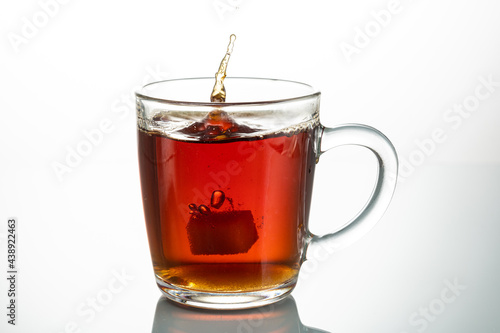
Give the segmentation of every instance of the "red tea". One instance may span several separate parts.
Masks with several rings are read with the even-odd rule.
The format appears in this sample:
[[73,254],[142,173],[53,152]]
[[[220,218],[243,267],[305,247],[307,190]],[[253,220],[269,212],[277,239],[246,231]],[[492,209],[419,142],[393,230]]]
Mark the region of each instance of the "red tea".
[[[291,133],[280,132],[264,135],[253,129],[236,123],[223,112],[213,111],[203,120],[177,131],[174,135],[138,130],[139,157],[143,202],[150,248],[156,276],[162,282],[178,287],[192,290],[229,292],[268,289],[282,284],[295,282],[302,256],[316,158],[313,126],[305,126]],[[161,122],[163,117],[160,113],[154,120]]]

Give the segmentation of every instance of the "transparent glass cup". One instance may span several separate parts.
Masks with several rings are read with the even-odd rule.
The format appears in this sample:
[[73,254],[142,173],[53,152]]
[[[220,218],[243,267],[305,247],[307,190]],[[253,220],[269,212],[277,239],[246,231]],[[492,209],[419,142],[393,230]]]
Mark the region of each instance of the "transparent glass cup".
[[[319,122],[320,92],[306,84],[290,81],[255,78],[226,78],[226,103],[208,103],[214,78],[192,78],[157,82],[147,85],[136,93],[139,160],[143,204],[150,250],[157,284],[167,297],[177,302],[201,308],[222,309],[240,309],[266,305],[284,298],[295,286],[301,264],[321,248],[331,251],[351,244],[369,231],[382,216],[390,202],[396,185],[398,162],[394,147],[382,133],[368,126],[349,124],[328,128]],[[323,236],[313,235],[307,228],[315,166],[322,154],[328,150],[343,145],[356,145],[366,147],[376,156],[378,163],[378,176],[373,192],[361,212],[341,229]]]

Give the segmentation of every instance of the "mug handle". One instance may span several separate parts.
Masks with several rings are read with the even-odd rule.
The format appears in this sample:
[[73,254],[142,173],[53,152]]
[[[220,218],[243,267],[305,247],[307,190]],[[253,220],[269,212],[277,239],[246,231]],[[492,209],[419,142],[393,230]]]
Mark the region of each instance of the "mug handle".
[[320,237],[309,233],[309,240],[306,252],[305,260],[313,258],[315,253],[321,248],[329,252],[349,246],[358,240],[371,230],[384,214],[393,196],[396,186],[398,167],[398,158],[394,147],[386,136],[374,128],[359,124],[346,124],[330,128],[320,125],[321,134],[319,140],[319,148],[318,157],[332,148],[347,145],[355,145],[365,147],[374,153],[378,162],[378,177],[372,193],[363,209],[350,221],[338,230]]

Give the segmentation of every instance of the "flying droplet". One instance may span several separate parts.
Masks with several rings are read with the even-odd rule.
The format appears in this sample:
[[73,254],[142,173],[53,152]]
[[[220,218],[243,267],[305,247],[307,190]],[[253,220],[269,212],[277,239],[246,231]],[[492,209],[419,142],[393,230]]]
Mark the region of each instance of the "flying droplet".
[[226,76],[226,71],[229,59],[231,55],[236,37],[233,33],[230,37],[230,41],[225,55],[220,64],[218,72],[215,75],[216,81],[211,94],[210,101],[213,102],[225,102],[226,96],[226,91],[223,82]]
[[219,209],[222,205],[225,199],[225,195],[223,191],[217,190],[213,192],[211,198],[211,206],[217,209]]

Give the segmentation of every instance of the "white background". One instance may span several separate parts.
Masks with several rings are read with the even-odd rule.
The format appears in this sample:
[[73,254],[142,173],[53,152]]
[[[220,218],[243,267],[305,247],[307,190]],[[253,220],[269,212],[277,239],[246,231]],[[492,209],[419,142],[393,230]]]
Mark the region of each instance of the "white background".
[[[16,328],[6,324],[7,282],[0,278],[1,332],[66,332],[151,331],[159,292],[154,283],[143,220],[136,152],[134,91],[144,83],[160,79],[214,75],[231,33],[238,35],[227,75],[281,78],[307,82],[322,90],[321,120],[326,126],[350,122],[369,124],[387,134],[399,152],[402,176],[391,207],[375,229],[355,245],[305,266],[294,296],[302,324],[332,332],[500,332],[499,310],[500,196],[500,36],[499,3],[491,0],[307,1],[220,0],[194,1],[32,1],[2,2],[0,10],[0,95],[2,110],[0,125],[0,269],[6,273],[6,220],[13,216],[19,219],[18,315]],[[340,148],[325,155],[317,169],[311,228],[321,234],[343,224],[362,206],[371,189],[376,167],[370,153],[358,148]],[[68,156],[88,141],[86,134],[102,127],[108,131],[68,167]],[[447,303],[441,300],[447,282],[465,287]],[[115,293],[109,291],[117,273],[128,276]],[[105,302],[92,310],[88,303],[98,296]],[[262,332],[265,326],[254,325],[253,332]],[[428,320],[419,313],[430,307]],[[453,107],[465,109],[460,117]],[[439,141],[430,142],[437,130]]]

